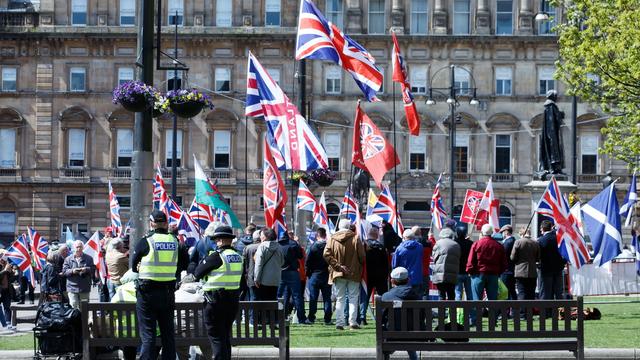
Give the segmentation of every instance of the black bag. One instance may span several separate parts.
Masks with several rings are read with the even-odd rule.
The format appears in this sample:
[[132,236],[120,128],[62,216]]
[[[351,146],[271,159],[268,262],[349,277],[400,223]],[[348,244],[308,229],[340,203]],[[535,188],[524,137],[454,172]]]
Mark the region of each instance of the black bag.
[[67,331],[44,331],[35,333],[38,340],[38,348],[41,354],[46,355],[55,355],[78,352],[81,352],[81,344],[77,343],[77,335],[76,338],[76,343],[74,344],[73,332]]
[[55,331],[56,330],[61,331],[68,330],[72,328],[79,332],[81,329],[81,314],[79,310],[73,308],[68,304],[60,302],[50,302],[46,303],[43,303],[38,310],[36,318],[36,327],[43,330]]

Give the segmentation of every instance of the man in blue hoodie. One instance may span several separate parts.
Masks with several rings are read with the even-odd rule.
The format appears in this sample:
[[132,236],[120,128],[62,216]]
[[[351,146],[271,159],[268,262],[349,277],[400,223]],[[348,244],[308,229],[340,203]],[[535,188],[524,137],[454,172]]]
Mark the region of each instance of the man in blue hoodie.
[[415,233],[420,229],[414,226],[412,229],[406,229],[403,233],[403,241],[396,249],[392,259],[392,268],[401,267],[405,268],[409,273],[409,285],[419,294],[423,294],[423,276],[422,272],[423,254],[423,246],[415,238],[420,235]]

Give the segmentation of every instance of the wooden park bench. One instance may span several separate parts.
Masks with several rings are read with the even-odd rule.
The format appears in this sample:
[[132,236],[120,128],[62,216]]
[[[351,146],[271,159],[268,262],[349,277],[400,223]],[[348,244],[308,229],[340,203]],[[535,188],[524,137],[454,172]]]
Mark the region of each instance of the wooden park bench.
[[[390,354],[395,351],[531,351],[564,350],[571,351],[578,360],[584,359],[583,300],[581,296],[574,300],[486,301],[406,301],[384,302],[377,295],[375,304],[376,330],[376,356],[378,360],[388,359]],[[565,316],[561,319],[560,313],[571,314],[572,308],[577,308],[577,318],[572,320],[570,316]],[[475,324],[470,324],[470,315],[473,309],[477,315]],[[459,311],[463,313],[460,326],[456,326]],[[513,320],[507,317],[510,307],[514,315]],[[387,324],[383,327],[383,314],[386,314]],[[519,315],[522,310],[524,314],[522,319]],[[486,316],[483,321],[483,311]]]
[[[98,303],[82,302],[80,307],[83,325],[83,359],[95,359],[96,348],[111,346],[116,347],[137,346],[141,343],[138,335],[135,303]],[[289,359],[289,327],[284,310],[283,299],[276,301],[262,301],[240,302],[239,311],[232,329],[232,346],[273,346],[279,348],[279,360]],[[211,347],[204,324],[204,303],[175,303],[175,337],[176,347],[192,346]],[[249,318],[249,312],[251,308],[256,324],[250,327]],[[157,337],[157,345],[161,346],[161,340]]]
[[[26,323],[35,324],[37,310],[38,308],[38,304],[19,304],[15,303],[10,306],[11,314],[11,325],[15,326],[19,323]],[[30,313],[26,315],[21,315],[21,313],[28,312]]]

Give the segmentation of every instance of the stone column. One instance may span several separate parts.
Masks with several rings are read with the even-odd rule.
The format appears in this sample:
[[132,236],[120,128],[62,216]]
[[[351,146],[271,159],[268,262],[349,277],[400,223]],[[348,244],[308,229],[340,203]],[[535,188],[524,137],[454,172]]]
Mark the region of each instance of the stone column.
[[434,12],[433,19],[433,30],[434,34],[447,34],[448,25],[447,18],[447,11],[446,9],[445,0],[435,0]]
[[347,3],[345,22],[345,32],[351,34],[362,34],[362,8],[359,0],[348,0]]
[[489,34],[490,32],[491,18],[488,4],[488,0],[478,0],[478,3],[476,17],[476,28],[475,30],[476,34]]
[[404,8],[404,2],[401,0],[392,0],[391,19],[391,30],[398,34],[404,34],[404,17],[405,13]]
[[516,33],[520,35],[529,35],[533,34],[533,15],[532,0],[520,0],[520,10],[518,16],[518,27]]

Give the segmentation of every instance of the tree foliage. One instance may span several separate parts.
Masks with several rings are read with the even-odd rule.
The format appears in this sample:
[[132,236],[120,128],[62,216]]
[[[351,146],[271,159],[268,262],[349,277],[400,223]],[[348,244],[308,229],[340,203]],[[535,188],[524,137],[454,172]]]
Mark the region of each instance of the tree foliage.
[[632,167],[638,167],[638,159],[640,155],[640,0],[571,0],[564,3],[566,21],[558,26],[560,55],[557,65],[558,70],[556,75],[567,84],[570,93],[578,96],[583,100],[600,106],[610,117],[603,131],[605,138],[602,150],[609,155],[626,162]]

